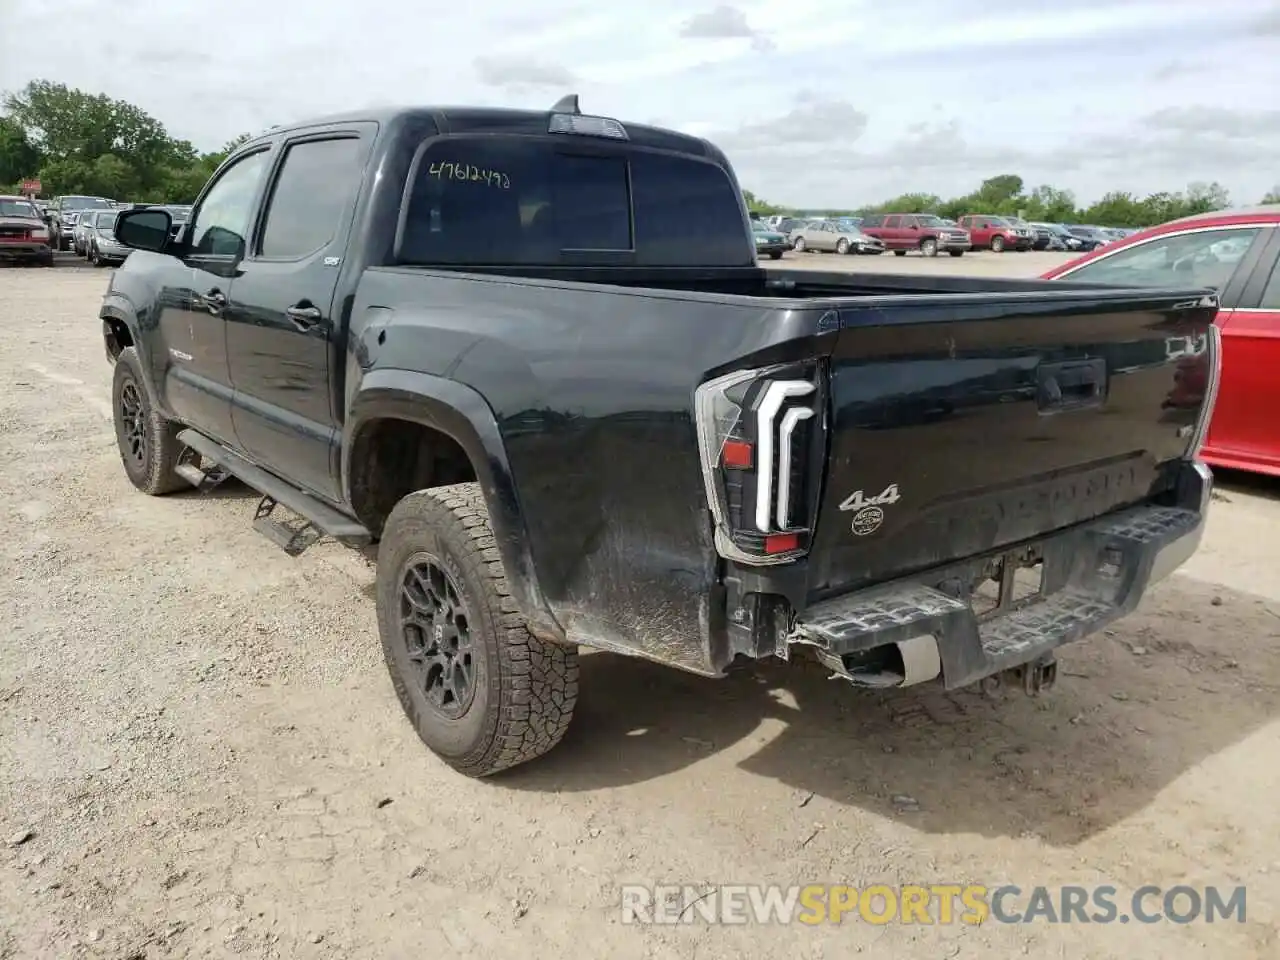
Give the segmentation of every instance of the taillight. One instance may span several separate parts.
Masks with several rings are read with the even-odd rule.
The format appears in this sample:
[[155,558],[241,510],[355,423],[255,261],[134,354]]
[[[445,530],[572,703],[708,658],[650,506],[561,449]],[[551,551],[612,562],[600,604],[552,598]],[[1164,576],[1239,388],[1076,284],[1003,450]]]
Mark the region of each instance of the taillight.
[[815,458],[824,423],[818,364],[814,362],[735,372],[708,382],[695,391],[695,411],[701,459],[709,506],[714,520],[716,548],[722,557],[749,564],[776,564],[793,560],[807,552],[816,499],[820,459]]
[[1212,323],[1203,341],[1194,345],[1192,349],[1201,345],[1199,360],[1206,366],[1206,384],[1199,414],[1186,454],[1187,459],[1197,458],[1206,441],[1211,419],[1216,403],[1221,375],[1221,331],[1217,325]]

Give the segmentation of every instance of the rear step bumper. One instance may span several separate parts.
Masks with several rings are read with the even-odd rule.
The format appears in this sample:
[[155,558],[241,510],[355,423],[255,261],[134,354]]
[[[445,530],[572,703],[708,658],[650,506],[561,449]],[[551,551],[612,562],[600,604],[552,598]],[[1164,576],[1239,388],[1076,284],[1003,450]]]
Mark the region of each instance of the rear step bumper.
[[[1202,536],[1213,476],[1202,463],[1189,464],[1179,482],[1176,505],[1134,507],[1057,533],[1014,552],[1024,553],[1030,545],[1042,559],[1040,592],[994,616],[977,616],[965,585],[973,582],[990,562],[989,556],[931,571],[914,578],[838,597],[813,605],[800,616],[788,642],[816,648],[820,658],[852,682],[878,687],[897,686],[932,679],[940,672],[946,689],[964,687],[991,675],[1042,660],[1062,645],[1082,638],[1134,610],[1151,584],[1168,576],[1194,553]],[[892,645],[901,653],[886,670],[885,659],[867,656]]]

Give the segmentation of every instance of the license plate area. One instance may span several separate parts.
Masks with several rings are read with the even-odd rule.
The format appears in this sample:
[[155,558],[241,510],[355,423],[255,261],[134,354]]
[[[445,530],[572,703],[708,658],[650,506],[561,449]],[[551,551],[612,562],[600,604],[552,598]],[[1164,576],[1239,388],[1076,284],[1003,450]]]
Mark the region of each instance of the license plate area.
[[1001,616],[1035,601],[1043,596],[1043,555],[1038,548],[1028,547],[989,558],[969,585],[969,599],[972,611],[979,622]]

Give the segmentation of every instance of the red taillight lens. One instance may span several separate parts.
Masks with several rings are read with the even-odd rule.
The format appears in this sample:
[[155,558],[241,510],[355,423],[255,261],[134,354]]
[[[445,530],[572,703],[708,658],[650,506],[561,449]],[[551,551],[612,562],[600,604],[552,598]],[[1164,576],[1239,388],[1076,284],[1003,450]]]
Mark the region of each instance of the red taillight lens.
[[722,465],[727,468],[740,469],[751,469],[753,461],[753,449],[751,444],[742,441],[726,440],[722,449]]
[[791,552],[798,549],[801,545],[800,533],[781,533],[766,536],[764,542],[765,552],[772,555]]

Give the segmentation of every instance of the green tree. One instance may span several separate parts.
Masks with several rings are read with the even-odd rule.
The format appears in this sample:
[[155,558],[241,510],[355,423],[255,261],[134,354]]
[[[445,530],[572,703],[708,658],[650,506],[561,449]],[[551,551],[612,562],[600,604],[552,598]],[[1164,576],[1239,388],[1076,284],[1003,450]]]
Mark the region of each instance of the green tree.
[[39,171],[42,159],[39,149],[30,142],[23,127],[8,117],[0,116],[0,190],[10,189],[18,184],[24,178],[35,176]]
[[1280,184],[1276,184],[1266,193],[1261,200],[1261,204],[1280,204]]

